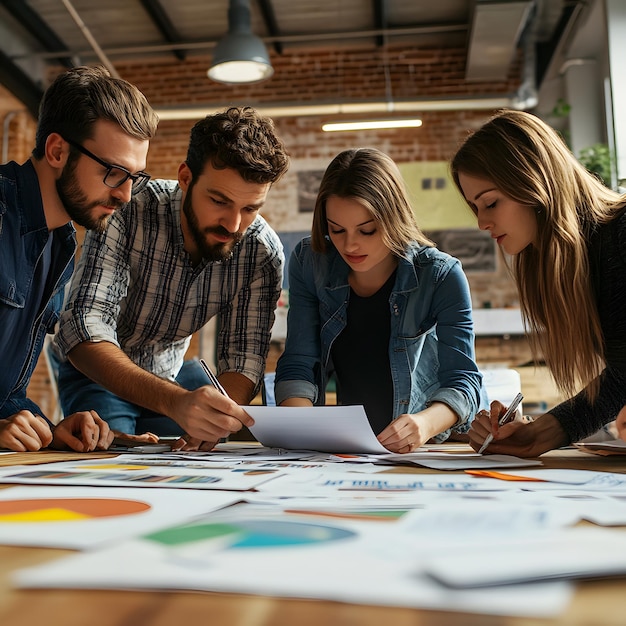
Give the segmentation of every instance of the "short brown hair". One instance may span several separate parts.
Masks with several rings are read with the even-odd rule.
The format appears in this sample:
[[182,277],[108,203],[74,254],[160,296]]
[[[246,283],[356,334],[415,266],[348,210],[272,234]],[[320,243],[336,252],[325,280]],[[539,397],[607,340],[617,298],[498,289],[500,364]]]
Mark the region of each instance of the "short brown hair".
[[135,138],[149,140],[155,135],[158,123],[158,117],[138,88],[122,79],[112,77],[106,68],[81,66],[69,70],[59,75],[46,91],[40,104],[38,125],[33,155],[37,160],[43,157],[48,136],[53,133],[59,133],[62,137],[81,143],[92,136],[94,124],[99,120],[108,120],[116,123],[129,135]]

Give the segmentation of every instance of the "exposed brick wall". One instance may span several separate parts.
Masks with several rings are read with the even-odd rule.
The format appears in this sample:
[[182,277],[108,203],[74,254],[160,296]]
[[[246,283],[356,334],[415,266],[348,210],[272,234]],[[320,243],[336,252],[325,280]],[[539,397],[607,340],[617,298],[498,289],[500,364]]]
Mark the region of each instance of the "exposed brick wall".
[[327,51],[323,50],[308,50],[303,54],[296,52],[270,56],[275,72],[270,81],[250,85],[226,86],[209,80],[206,74],[211,58],[207,55],[192,56],[182,63],[170,55],[139,62],[116,63],[116,68],[122,76],[137,85],[155,106],[180,104],[289,102],[303,104],[315,101],[386,99],[388,75],[392,98],[396,100],[425,97],[464,96],[514,93],[519,83],[519,62],[515,63],[507,80],[498,82],[464,82],[466,51],[462,46],[456,49],[442,48],[390,47],[385,51],[367,46],[360,49]]
[[[229,87],[209,81],[206,74],[210,59],[208,55],[192,56],[182,63],[170,55],[132,62],[115,63],[119,74],[140,88],[154,106],[210,104],[212,108],[235,104],[299,103],[342,101],[385,101],[388,93],[396,100],[458,96],[513,94],[519,83],[519,61],[515,63],[508,79],[499,83],[464,82],[465,50],[409,47],[381,50],[364,47],[356,50],[316,51],[312,54],[286,53],[282,56],[271,54],[275,72],[271,80],[255,85]],[[332,116],[275,119],[278,132],[288,147],[293,163],[291,171],[272,189],[263,213],[270,223],[281,230],[308,230],[311,215],[297,213],[296,170],[323,169],[340,150],[365,145],[380,148],[399,163],[403,162],[448,160],[467,131],[480,125],[491,111],[422,112],[423,127],[413,130],[342,133],[322,133],[322,122],[332,121]],[[155,178],[175,178],[179,164],[184,159],[192,120],[161,122],[150,149],[147,169]],[[518,302],[514,286],[501,261],[495,274],[474,274],[469,276],[474,304],[490,302],[493,307],[513,306]],[[28,158],[34,142],[35,123],[25,111],[13,116],[9,129],[9,158],[20,162]],[[55,405],[43,356],[31,383],[31,395],[51,416]],[[490,342],[483,351],[486,362],[507,360],[515,364],[527,360],[527,348],[517,342],[504,343],[499,356],[499,347]],[[0,120],[10,111],[24,108],[0,87]],[[190,351],[197,351],[197,341],[193,341]]]

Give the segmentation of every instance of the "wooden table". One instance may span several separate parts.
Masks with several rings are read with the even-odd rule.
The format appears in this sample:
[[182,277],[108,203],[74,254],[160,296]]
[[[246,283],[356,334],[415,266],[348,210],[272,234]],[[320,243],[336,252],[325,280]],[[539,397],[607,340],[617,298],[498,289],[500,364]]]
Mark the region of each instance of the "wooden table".
[[[198,624],[216,626],[421,626],[622,626],[626,623],[626,578],[579,583],[573,601],[565,612],[557,618],[547,620],[345,604],[327,601],[314,601],[215,593],[45,590],[15,590],[10,587],[9,576],[15,570],[47,561],[71,552],[60,550],[0,546],[0,626],[194,626]],[[626,472],[626,459],[622,457],[600,457],[568,449],[551,452],[541,457],[545,467]],[[0,456],[0,465],[29,464],[81,458],[85,456],[68,453],[43,452]],[[417,473],[432,473],[424,468],[410,468]]]

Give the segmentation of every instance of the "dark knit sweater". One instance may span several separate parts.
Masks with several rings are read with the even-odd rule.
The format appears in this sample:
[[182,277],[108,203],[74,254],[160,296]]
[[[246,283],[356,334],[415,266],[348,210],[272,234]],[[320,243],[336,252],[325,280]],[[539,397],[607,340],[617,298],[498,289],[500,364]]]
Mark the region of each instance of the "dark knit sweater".
[[595,432],[606,423],[614,420],[617,414],[626,404],[626,210],[621,215],[609,223],[598,228],[590,238],[589,255],[592,283],[595,293],[605,345],[606,368],[600,376],[601,383],[598,395],[593,403],[589,402],[583,392],[555,407],[549,411],[559,422],[569,437],[570,442],[575,442]]

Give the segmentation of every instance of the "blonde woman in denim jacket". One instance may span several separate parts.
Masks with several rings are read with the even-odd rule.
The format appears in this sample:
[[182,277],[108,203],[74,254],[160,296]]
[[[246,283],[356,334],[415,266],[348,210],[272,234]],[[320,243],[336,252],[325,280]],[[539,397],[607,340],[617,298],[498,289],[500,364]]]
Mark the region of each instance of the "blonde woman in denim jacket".
[[378,440],[392,452],[409,453],[430,440],[443,441],[453,432],[465,433],[480,403],[482,378],[474,359],[474,339],[469,287],[459,261],[435,248],[417,226],[400,173],[391,158],[374,148],[343,151],[331,162],[322,179],[314,211],[312,234],[297,245],[289,262],[289,308],[286,346],[276,368],[275,391],[277,404],[284,406],[324,405],[327,379],[335,373],[338,404],[363,404]]

